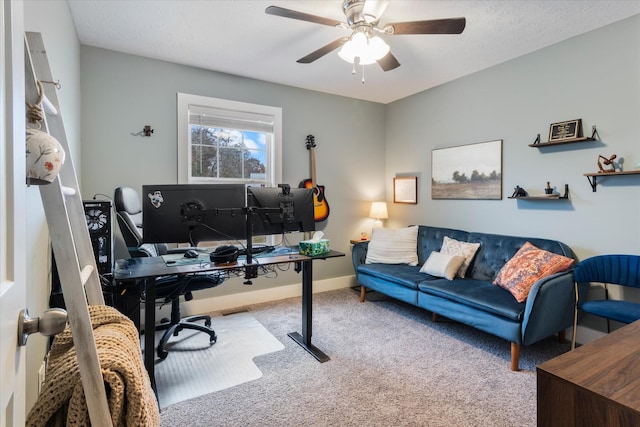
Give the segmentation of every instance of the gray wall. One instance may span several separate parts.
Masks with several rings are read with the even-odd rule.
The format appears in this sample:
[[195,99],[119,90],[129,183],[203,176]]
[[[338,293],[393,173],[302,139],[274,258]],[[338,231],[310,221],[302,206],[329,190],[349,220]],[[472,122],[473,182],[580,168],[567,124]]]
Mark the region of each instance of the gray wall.
[[[394,225],[421,223],[486,232],[555,238],[569,244],[580,258],[607,253],[640,253],[640,175],[600,178],[595,194],[583,174],[597,171],[598,154],[608,157],[614,153],[625,159],[624,170],[632,170],[640,161],[640,15],[569,40],[388,105],[385,130],[387,143],[386,180],[388,199],[392,194],[391,181],[394,174],[409,173],[419,175],[419,205],[393,205],[390,214]],[[431,149],[495,140],[503,139],[503,199],[492,201],[470,200],[431,200]],[[592,125],[596,125],[601,141],[542,148],[528,147],[540,132],[542,141],[547,141],[550,123],[582,118],[585,134],[590,135]],[[533,194],[542,194],[547,181],[560,189],[569,184],[570,201],[519,201],[506,199],[518,184]]]
[[[572,246],[579,257],[615,252],[640,253],[640,180],[638,176],[602,178],[595,194],[583,173],[597,171],[596,156],[617,154],[627,171],[639,162],[640,116],[640,16],[620,22],[385,106],[202,70],[85,46],[81,50],[83,123],[82,178],[84,195],[99,193],[111,194],[118,185],[140,186],[146,183],[171,183],[177,181],[175,93],[183,92],[283,107],[284,121],[284,182],[295,184],[309,175],[308,154],[303,145],[306,134],[315,134],[318,147],[316,151],[319,182],[325,185],[332,213],[324,228],[335,249],[349,251],[347,240],[371,229],[371,223],[366,217],[370,201],[385,197],[392,202],[392,176],[411,174],[419,176],[419,205],[390,205],[390,227],[414,223],[431,224],[478,231],[557,238]],[[480,142],[503,139],[503,199],[496,201],[430,200],[431,149]],[[596,124],[602,141],[547,148],[528,148],[539,132],[545,142],[550,123],[581,117],[587,135]],[[531,202],[506,199],[518,184],[532,193],[540,193],[548,180],[560,190],[568,183],[572,200]],[[352,274],[347,258],[318,269],[319,278]],[[148,123],[156,130],[151,139],[133,135]]]
[[[132,186],[140,191],[143,184],[177,183],[177,148],[176,93],[180,92],[280,107],[283,111],[283,182],[296,186],[310,175],[309,153],[306,148],[306,136],[313,133],[316,143],[317,182],[324,186],[331,212],[328,220],[320,224],[334,249],[349,253],[349,239],[359,235],[359,230],[368,224],[367,215],[370,201],[384,197],[384,139],[384,105],[299,89],[144,58],[86,46],[81,47],[83,124],[82,137],[83,192],[86,198],[98,193],[111,195],[117,186]],[[313,276],[318,279],[353,275],[353,269],[347,256],[316,269]],[[252,290],[257,288],[244,286],[238,282],[199,293],[198,298]],[[300,277],[284,273],[276,280],[260,280],[260,288],[296,283]],[[148,138],[135,135],[147,124],[154,128],[153,136]]]
[[[390,225],[397,226],[419,223],[484,232],[553,238],[569,244],[580,259],[600,254],[615,253],[640,254],[640,175],[600,178],[595,193],[583,173],[598,172],[597,157],[615,154],[624,160],[624,170],[633,170],[640,162],[640,15],[628,19],[396,102],[386,107],[387,175],[387,199],[392,197],[392,178],[397,174],[410,174],[419,176],[419,205],[390,205]],[[431,153],[432,149],[503,139],[503,200],[431,200]],[[582,118],[586,136],[590,135],[592,126],[597,125],[600,141],[539,148],[528,147],[540,133],[542,141],[547,141],[550,123]],[[547,181],[561,190],[569,184],[570,201],[520,201],[507,199],[518,184],[533,194],[542,194]],[[606,323],[602,318],[584,317],[578,330],[578,342],[587,342],[599,336],[593,331],[606,331]],[[613,297],[640,301],[640,292],[613,290]]]

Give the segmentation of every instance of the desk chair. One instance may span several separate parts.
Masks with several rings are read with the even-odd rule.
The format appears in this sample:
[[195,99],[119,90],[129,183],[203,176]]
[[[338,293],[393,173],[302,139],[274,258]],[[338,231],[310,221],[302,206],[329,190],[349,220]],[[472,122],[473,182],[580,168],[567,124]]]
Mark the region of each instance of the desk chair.
[[[187,301],[193,299],[192,292],[214,287],[224,282],[219,274],[200,274],[196,275],[179,275],[156,278],[156,294],[158,299],[171,303],[171,317],[157,326],[155,330],[166,330],[157,347],[158,358],[165,359],[168,354],[166,347],[170,338],[177,335],[183,329],[197,330],[209,334],[211,343],[215,343],[217,339],[215,332],[211,327],[211,317],[206,315],[199,315],[182,318],[180,312],[180,297],[184,296]],[[169,250],[166,244],[143,244],[142,212],[139,195],[132,187],[117,187],[114,193],[114,206],[120,233],[127,247],[131,257],[152,256],[183,252],[189,248],[181,248]],[[194,323],[204,320],[204,325]]]
[[[628,287],[640,288],[640,255],[601,255],[589,258],[579,262],[574,271],[574,275],[576,294],[576,304],[574,316],[573,335],[571,349],[575,348],[578,311],[590,314],[607,319],[607,332],[610,332],[610,320],[628,324],[640,319],[640,303],[628,301],[609,299],[608,284],[613,284]],[[604,285],[604,299],[588,300],[589,283],[600,283]],[[584,298],[579,298],[580,294]]]

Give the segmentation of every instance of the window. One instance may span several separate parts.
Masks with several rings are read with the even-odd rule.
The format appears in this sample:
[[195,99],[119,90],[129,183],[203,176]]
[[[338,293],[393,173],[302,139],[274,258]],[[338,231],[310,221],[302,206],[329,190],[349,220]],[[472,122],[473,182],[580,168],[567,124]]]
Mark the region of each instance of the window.
[[[241,183],[254,185],[275,186],[282,182],[282,112],[280,108],[187,94],[177,93],[178,157],[178,184],[197,183]],[[257,236],[252,239],[255,244],[275,244],[275,236]],[[216,242],[216,244],[232,244],[243,242]],[[200,242],[206,246],[211,246],[213,242]]]
[[282,113],[280,108],[186,94],[178,93],[178,183],[241,183],[257,185],[274,186],[281,182],[281,129]]

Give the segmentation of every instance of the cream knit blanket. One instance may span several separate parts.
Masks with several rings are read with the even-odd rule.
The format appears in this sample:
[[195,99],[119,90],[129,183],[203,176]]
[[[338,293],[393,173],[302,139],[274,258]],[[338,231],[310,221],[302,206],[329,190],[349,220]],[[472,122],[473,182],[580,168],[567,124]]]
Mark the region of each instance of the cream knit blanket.
[[[105,386],[110,413],[114,426],[158,426],[160,421],[158,404],[142,360],[138,333],[132,321],[112,307],[106,306],[89,306],[89,311]],[[26,425],[30,427],[49,426],[91,426],[70,327],[68,326],[63,332],[55,336],[49,355],[49,360],[45,376],[45,383],[35,404],[28,415]]]

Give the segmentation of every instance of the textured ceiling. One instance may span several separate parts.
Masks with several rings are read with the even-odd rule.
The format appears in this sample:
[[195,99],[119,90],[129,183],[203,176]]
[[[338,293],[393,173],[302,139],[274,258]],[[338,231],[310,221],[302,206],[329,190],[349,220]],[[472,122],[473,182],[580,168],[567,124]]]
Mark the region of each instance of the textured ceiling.
[[296,60],[340,37],[350,35],[349,30],[264,14],[265,8],[274,5],[345,22],[341,0],[306,1],[211,0],[207,1],[173,0],[68,0],[81,44],[287,85],[381,103],[388,103],[628,17],[640,13],[640,1],[518,1],[512,0],[488,1],[467,1],[391,0],[379,23],[462,17],[466,17],[467,26],[461,35],[407,35],[383,36],[402,66],[384,73],[377,64],[366,66],[364,72],[366,83],[361,83],[362,71],[358,70],[355,76],[351,74],[351,65],[341,60],[335,51],[310,64],[298,64]]

